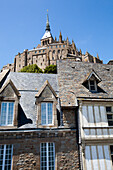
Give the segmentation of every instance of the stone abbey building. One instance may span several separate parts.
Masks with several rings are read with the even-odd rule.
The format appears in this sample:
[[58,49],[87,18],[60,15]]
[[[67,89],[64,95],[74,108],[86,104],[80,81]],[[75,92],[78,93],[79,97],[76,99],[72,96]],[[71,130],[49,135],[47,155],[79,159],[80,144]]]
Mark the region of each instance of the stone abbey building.
[[[40,54],[33,51],[31,56],[42,55],[42,50],[51,50],[51,55],[55,54],[57,58],[56,50],[63,50],[67,53],[65,57],[61,54],[59,59],[53,60],[49,60],[51,56],[45,53],[45,57],[47,60],[46,64],[52,64],[52,62],[57,65],[57,74],[52,74],[24,73],[18,72],[20,67],[15,67],[17,70],[4,69],[0,74],[0,170],[113,170],[113,66],[111,60],[108,64],[104,64],[97,58],[95,58],[87,53],[86,56],[76,49],[75,45],[65,44],[67,43],[62,41],[55,43],[50,33],[50,29],[48,19],[47,20],[46,31],[43,38],[41,40],[41,47],[37,47],[37,52],[40,48]],[[23,52],[20,57],[25,65],[25,52]],[[19,59],[19,55],[15,57],[15,64],[17,64],[16,60]],[[28,51],[26,51],[26,56],[28,55]],[[55,51],[53,54],[53,47]]]
[[67,39],[63,41],[61,31],[60,33],[58,41],[55,36],[55,39],[54,39],[51,33],[50,26],[49,22],[48,15],[47,16],[46,29],[44,34],[42,38],[41,39],[41,44],[40,44],[35,48],[31,50],[26,49],[21,53],[19,53],[15,56],[13,64],[9,64],[5,66],[4,66],[2,70],[6,69],[10,69],[12,71],[17,72],[21,70],[24,66],[27,66],[33,64],[37,64],[43,71],[45,67],[51,65],[56,65],[56,61],[60,59],[72,58],[75,61],[89,62],[96,63],[102,63],[102,62],[99,58],[99,56],[95,57],[86,52],[86,54],[82,54],[82,51],[77,49],[75,44],[73,40],[71,44],[67,36]]

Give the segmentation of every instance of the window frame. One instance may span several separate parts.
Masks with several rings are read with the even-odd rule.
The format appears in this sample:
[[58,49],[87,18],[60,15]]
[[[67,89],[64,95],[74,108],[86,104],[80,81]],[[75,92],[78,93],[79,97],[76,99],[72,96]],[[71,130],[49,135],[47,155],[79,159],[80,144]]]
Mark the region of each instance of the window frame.
[[[5,163],[6,159],[7,161],[6,156],[6,150],[7,152],[6,147],[11,145],[11,154],[8,154],[8,156],[11,155],[11,159],[10,170],[12,169],[12,164],[13,150],[13,145],[11,144],[3,144],[5,145],[0,145],[1,146],[3,146],[3,149],[0,148],[0,151],[3,150],[3,159],[1,159],[2,161],[2,167],[1,165],[2,169],[3,170],[5,169],[5,165],[8,165],[6,164]],[[0,153],[0,155],[1,155],[1,154]]]
[[42,149],[41,151],[42,147],[41,148],[42,144],[46,144],[46,152],[45,150],[46,154],[46,161],[47,167],[46,165],[47,170],[49,170],[49,145],[47,145],[52,143],[53,144],[53,148],[52,153],[53,151],[53,157],[51,158],[54,158],[53,162],[54,160],[54,170],[55,170],[55,144],[54,142],[43,142],[41,143],[40,144],[40,170],[43,170],[43,168],[41,164],[42,162]]
[[113,153],[111,151],[111,147],[113,147],[113,145],[109,145],[110,153],[112,165],[113,165]]
[[[1,107],[0,120],[0,126],[13,126],[14,118],[14,114],[15,102],[13,101],[2,101],[1,103]],[[7,107],[6,114],[5,124],[2,124],[1,119],[2,110],[3,104],[2,106],[3,103],[7,103]],[[13,103],[13,110],[12,119],[12,123],[10,124],[8,124],[8,120],[9,108],[9,103]]]
[[[47,125],[45,126],[49,125],[53,125],[53,102],[41,102],[41,125],[43,126]],[[43,103],[46,104],[46,123],[44,125],[42,122],[42,105]],[[51,119],[52,123],[48,123],[48,104],[51,103],[52,105],[52,121]]]
[[[89,81],[88,79],[89,90],[92,92],[97,92],[97,85],[96,80],[94,80],[90,79]],[[92,81],[94,81],[94,88],[96,89],[92,90],[91,89],[91,85],[92,87],[91,82]]]
[[[107,109],[106,110],[107,119],[108,123],[108,126],[112,126],[113,126],[113,125],[109,125],[111,124],[108,122],[113,122],[113,118],[112,106],[106,106],[106,109],[107,107],[111,107],[111,111],[107,111]],[[112,116],[111,120],[109,117],[108,119],[108,115],[111,115]]]

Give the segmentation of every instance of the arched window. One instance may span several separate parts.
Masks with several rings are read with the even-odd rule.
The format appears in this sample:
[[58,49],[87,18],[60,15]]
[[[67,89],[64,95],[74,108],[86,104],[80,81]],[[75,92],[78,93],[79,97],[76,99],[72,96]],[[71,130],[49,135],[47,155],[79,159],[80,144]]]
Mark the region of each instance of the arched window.
[[58,53],[60,53],[60,50],[58,50]]

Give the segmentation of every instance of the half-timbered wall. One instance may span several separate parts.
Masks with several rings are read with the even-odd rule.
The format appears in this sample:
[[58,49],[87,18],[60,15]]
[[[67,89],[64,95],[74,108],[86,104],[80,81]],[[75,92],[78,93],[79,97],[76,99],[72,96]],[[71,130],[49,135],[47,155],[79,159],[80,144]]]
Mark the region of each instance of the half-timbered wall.
[[113,107],[113,104],[108,102],[100,103],[102,102],[93,102],[89,103],[84,103],[83,104],[80,110],[81,120],[80,119],[81,125],[81,133],[82,147],[83,165],[83,169],[86,170],[112,170],[112,163],[111,156],[110,145],[113,145],[113,126],[109,126],[108,123],[106,108],[106,106],[110,106]]
[[90,146],[85,146],[85,159],[84,163],[85,161],[84,168],[86,170],[112,170],[112,164],[111,160],[110,153],[109,145],[88,145]]
[[82,108],[82,123],[81,121],[82,127],[82,137],[87,138],[97,138],[99,139],[104,138],[113,137],[113,126],[109,126],[108,123],[106,110],[106,106],[94,104],[95,105],[83,105]]

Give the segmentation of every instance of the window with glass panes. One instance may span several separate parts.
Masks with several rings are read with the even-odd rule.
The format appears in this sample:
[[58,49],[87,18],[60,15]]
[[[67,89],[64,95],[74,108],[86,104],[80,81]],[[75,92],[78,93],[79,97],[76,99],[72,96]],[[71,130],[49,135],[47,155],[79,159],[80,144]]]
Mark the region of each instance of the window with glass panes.
[[13,145],[0,145],[0,170],[11,170],[12,160],[13,149]]
[[44,170],[55,170],[55,148],[54,143],[41,143],[40,153],[41,159],[41,163],[40,167],[42,167],[39,169]]
[[113,145],[111,145],[110,148],[111,155],[112,165],[113,163]]
[[97,91],[97,85],[95,80],[89,80],[89,90],[92,91]]
[[8,125],[12,125],[13,123],[14,109],[14,102],[2,102],[1,105],[1,110],[0,121],[0,125],[3,126]]
[[113,116],[112,107],[110,106],[106,106],[106,110],[108,123],[109,126],[113,126]]
[[49,102],[42,102],[41,105],[41,124],[44,125],[52,124],[53,122],[52,123],[53,115],[53,104]]

